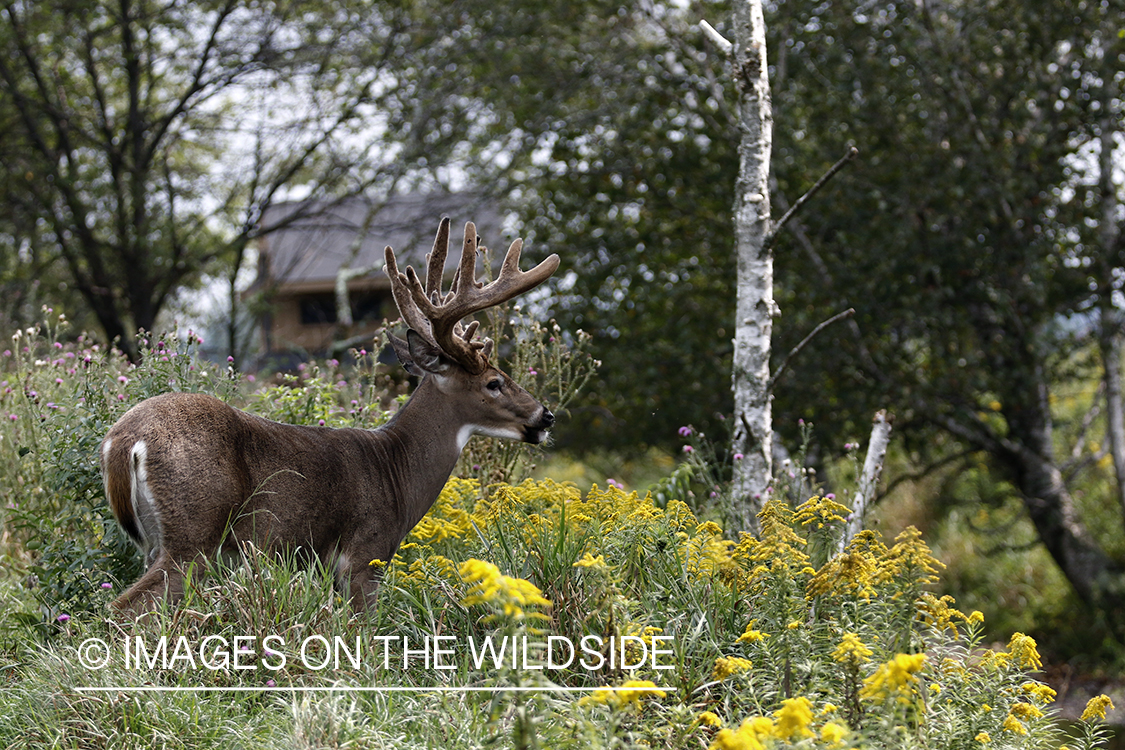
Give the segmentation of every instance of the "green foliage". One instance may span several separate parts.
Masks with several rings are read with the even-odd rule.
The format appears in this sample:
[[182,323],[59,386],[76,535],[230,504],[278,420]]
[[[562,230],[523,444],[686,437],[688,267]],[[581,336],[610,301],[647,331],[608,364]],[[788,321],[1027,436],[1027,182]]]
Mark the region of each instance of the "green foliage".
[[68,326],[65,317],[47,309],[47,324],[20,332],[4,363],[6,419],[13,429],[3,438],[20,442],[14,457],[9,445],[3,455],[14,466],[4,493],[11,498],[6,522],[34,559],[28,570],[38,584],[33,590],[43,620],[49,623],[59,614],[86,611],[105,603],[104,583],[116,591],[141,573],[141,561],[135,547],[117,525],[105,502],[99,462],[101,438],[128,407],[146,398],[172,390],[205,391],[229,398],[236,386],[231,375],[201,361],[194,354],[199,341],[191,332],[182,342],[177,335],[149,339],[144,333],[137,340],[137,350],[145,356],[139,366],[130,365],[119,350],[106,350],[82,337],[70,343],[59,339]]
[[[679,493],[687,487],[699,512],[711,512],[709,491],[724,480],[702,460],[704,444],[697,432],[685,436],[695,460],[659,486],[660,500],[612,487],[587,490],[549,480],[496,485],[485,495],[478,480],[454,478],[393,560],[370,562],[384,571],[378,609],[356,618],[333,588],[333,570],[305,560],[275,559],[249,547],[235,570],[210,561],[191,571],[184,601],[123,627],[103,621],[103,604],[134,578],[139,561],[107,514],[97,471],[98,441],[109,425],[135,401],[171,389],[205,391],[240,400],[247,383],[194,357],[198,337],[142,339],[140,365],[82,340],[59,340],[66,322],[49,313],[50,324],[19,335],[3,361],[5,419],[0,456],[15,472],[4,475],[6,555],[18,575],[35,572],[37,614],[27,608],[12,577],[0,580],[0,598],[11,605],[0,643],[0,669],[8,683],[0,695],[0,740],[7,746],[149,747],[322,746],[338,743],[465,747],[508,742],[519,747],[757,747],[847,747],[964,748],[985,731],[998,744],[1031,748],[1057,740],[1046,691],[1029,673],[1038,668],[1035,643],[1021,634],[1002,650],[989,650],[979,614],[964,615],[930,592],[940,565],[913,529],[887,547],[869,531],[832,558],[845,509],[828,498],[800,499],[798,483],[783,483],[761,516],[763,537],[726,539],[719,524],[701,520]],[[367,425],[383,419],[378,381],[367,362],[343,381],[332,362],[306,369],[300,381],[268,388],[252,399],[257,410],[296,421]],[[470,640],[528,638],[530,664],[541,663],[550,635],[575,643],[596,635],[588,669],[575,662],[553,671],[529,668],[523,660],[474,663]],[[609,660],[609,638],[626,639],[627,660],[658,647],[667,653],[634,669]],[[83,664],[79,656],[88,638],[100,638],[111,648],[111,662],[100,669]],[[361,657],[324,668],[313,665],[336,638]],[[420,656],[427,638],[447,636],[449,671]],[[334,688],[444,688],[479,687],[483,692],[336,692]],[[201,660],[220,658],[216,644],[251,667],[209,669]],[[566,364],[548,339],[522,347]],[[147,663],[124,664],[124,652],[140,638]],[[1085,722],[1082,748],[1099,746],[1097,724]],[[170,656],[184,643],[179,659],[165,665],[156,655],[163,636]],[[314,662],[303,662],[299,647],[312,637]],[[168,692],[129,693],[118,688],[145,686]],[[189,692],[185,689],[239,689],[234,693]]]
[[281,375],[279,384],[260,389],[251,397],[248,409],[260,416],[280,422],[291,424],[374,429],[385,423],[392,414],[384,410],[383,403],[390,389],[389,380],[376,373],[375,356],[353,352],[355,365],[346,372],[341,369],[338,361],[331,360],[325,364],[326,371],[317,365],[300,364],[297,374]]
[[[409,187],[431,170],[451,164],[476,119],[458,90],[460,77],[447,74],[449,32],[458,26],[433,24],[419,3],[381,3],[364,0],[164,3],[140,0],[124,6],[103,0],[8,3],[0,17],[0,46],[21,52],[0,59],[0,160],[6,179],[0,195],[0,284],[9,289],[19,279],[58,280],[67,312],[98,326],[137,362],[132,339],[138,329],[154,329],[158,315],[179,287],[198,283],[202,274],[220,272],[235,279],[252,240],[271,228],[259,224],[269,208],[294,187],[323,199]],[[26,291],[0,305],[0,311],[26,320]],[[387,133],[395,134],[395,144],[384,148]]]
[[[566,333],[554,319],[544,325],[523,313],[522,308],[515,305],[510,319],[508,306],[488,310],[488,330],[497,332],[497,338],[505,343],[502,353],[507,358],[503,366],[516,382],[533,394],[559,417],[572,417],[568,409],[585,388],[601,363],[593,359],[588,350],[590,335],[580,330],[573,334]],[[535,469],[534,459],[540,454],[539,449],[526,444],[508,441],[473,440],[461,454],[455,473],[460,476],[472,476],[478,478],[486,489],[494,483],[519,483]]]
[[[353,617],[343,599],[331,592],[332,570],[247,549],[243,566],[193,571],[184,601],[120,630],[90,614],[62,622],[49,648],[5,655],[17,659],[9,688],[0,693],[0,740],[15,748],[77,743],[85,747],[211,747],[382,742],[392,746],[479,747],[481,742],[517,746],[613,748],[641,744],[673,748],[957,748],[983,743],[1015,748],[1057,747],[1062,738],[1051,718],[1052,690],[1033,678],[1040,661],[1035,640],[1017,632],[1004,647],[986,647],[979,612],[966,615],[929,591],[940,565],[913,529],[887,547],[866,531],[841,555],[814,569],[806,552],[820,535],[837,532],[845,508],[817,497],[796,506],[772,499],[761,515],[763,539],[726,540],[715,523],[700,523],[679,499],[659,509],[650,498],[612,488],[585,492],[547,480],[500,487],[486,499],[474,480],[454,479],[393,561],[376,561],[385,572],[377,611]],[[548,636],[573,642],[585,637],[632,637],[624,653],[632,667],[610,666],[605,648],[584,655],[601,666],[542,669]],[[475,662],[472,648],[486,639],[530,644],[528,659]],[[98,669],[83,664],[78,651],[89,638],[101,638],[110,647],[110,663]],[[1102,747],[1096,704],[1070,747]],[[426,638],[444,636],[440,670]],[[324,667],[336,638],[351,651]],[[167,693],[123,693],[130,685],[166,689]],[[654,647],[662,649],[655,662],[640,657]],[[246,692],[187,692],[200,687]],[[104,688],[109,693],[81,693],[78,688]],[[484,692],[455,692],[464,685]]]

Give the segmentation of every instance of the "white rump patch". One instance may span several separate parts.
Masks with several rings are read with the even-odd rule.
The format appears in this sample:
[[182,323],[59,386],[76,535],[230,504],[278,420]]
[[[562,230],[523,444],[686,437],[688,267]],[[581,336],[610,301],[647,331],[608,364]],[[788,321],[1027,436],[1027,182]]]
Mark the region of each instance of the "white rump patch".
[[146,558],[152,558],[159,547],[162,534],[159,513],[147,481],[147,445],[143,440],[139,440],[133,446],[130,457],[131,499],[135,518],[144,541]]

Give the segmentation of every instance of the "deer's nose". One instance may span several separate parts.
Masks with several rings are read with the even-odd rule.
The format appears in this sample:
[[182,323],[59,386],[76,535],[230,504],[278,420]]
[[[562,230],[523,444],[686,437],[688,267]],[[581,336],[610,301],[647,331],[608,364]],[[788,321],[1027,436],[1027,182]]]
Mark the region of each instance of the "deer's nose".
[[552,427],[555,422],[555,415],[548,409],[545,406],[539,423],[546,428]]

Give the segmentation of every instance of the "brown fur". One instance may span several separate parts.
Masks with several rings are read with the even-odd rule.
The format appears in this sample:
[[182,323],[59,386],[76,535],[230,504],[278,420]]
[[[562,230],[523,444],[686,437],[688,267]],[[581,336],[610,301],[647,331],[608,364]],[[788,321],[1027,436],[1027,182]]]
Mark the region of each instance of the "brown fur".
[[105,482],[105,489],[107,500],[115,517],[126,532],[136,543],[141,544],[143,539],[132,504],[132,489],[129,468],[131,446],[114,445],[108,453],[103,452],[102,461],[102,471]]
[[348,592],[354,610],[363,610],[373,604],[379,569],[372,560],[390,561],[402,540],[434,503],[472,433],[542,443],[554,421],[553,415],[506,375],[487,363],[492,343],[473,341],[476,324],[461,328],[462,318],[508,300],[544,281],[560,264],[554,254],[526,273],[518,269],[522,241],[512,243],[497,278],[485,286],[474,282],[478,240],[473,223],[467,223],[458,275],[449,296],[440,291],[451,222],[443,218],[429,257],[425,289],[412,268],[399,274],[392,248],[385,251],[394,297],[409,328],[406,339],[389,338],[405,369],[423,379],[412,397],[386,426],[374,431],[284,425],[241,412],[207,395],[175,393],[151,398],[130,409],[108,432],[101,452],[106,493],[115,516],[146,554],[147,572],[113,603],[119,611],[136,613],[164,597],[180,598],[187,569],[216,554],[236,558],[249,540],[256,549],[304,551],[335,567],[338,587]]
[[[131,523],[150,562],[148,571],[113,604],[117,610],[136,614],[166,595],[173,600],[180,598],[185,568],[221,552],[224,557],[238,557],[243,542],[252,541],[257,549],[276,551],[301,549],[336,567],[339,587],[349,593],[353,609],[362,610],[371,605],[379,582],[372,560],[390,560],[401,542],[436,500],[455,464],[467,431],[540,442],[555,419],[546,408],[494,367],[476,376],[431,351],[420,357],[425,342],[411,338],[414,359],[440,371],[426,375],[410,400],[386,426],[374,431],[284,425],[244,413],[206,395],[175,393],[151,398],[130,409],[107,434],[111,449],[103,452],[103,472],[111,509],[127,531]],[[132,499],[143,474],[155,512],[135,513]],[[143,440],[145,461],[132,461],[133,448]]]

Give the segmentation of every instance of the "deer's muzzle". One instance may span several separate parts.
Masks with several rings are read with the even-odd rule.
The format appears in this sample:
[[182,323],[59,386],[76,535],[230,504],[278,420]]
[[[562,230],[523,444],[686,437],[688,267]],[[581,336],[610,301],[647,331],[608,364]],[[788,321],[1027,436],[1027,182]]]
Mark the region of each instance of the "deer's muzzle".
[[548,438],[550,428],[555,424],[555,416],[550,410],[544,407],[538,420],[534,423],[525,426],[523,440],[528,443],[535,444],[541,444]]

